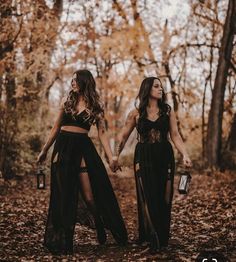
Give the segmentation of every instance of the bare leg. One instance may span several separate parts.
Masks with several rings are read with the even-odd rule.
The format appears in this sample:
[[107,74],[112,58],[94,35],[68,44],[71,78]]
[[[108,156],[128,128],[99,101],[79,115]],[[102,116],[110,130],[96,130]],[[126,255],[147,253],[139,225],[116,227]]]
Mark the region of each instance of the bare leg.
[[97,237],[100,244],[104,244],[106,240],[106,235],[103,224],[100,217],[97,209],[95,203],[93,196],[92,190],[89,177],[85,163],[84,159],[82,159],[81,163],[81,167],[79,177],[82,195],[86,204],[92,215],[94,219],[95,224],[97,231]]
[[171,184],[171,180],[167,180],[165,194],[165,200],[167,205],[169,206],[171,203],[172,195]]
[[[149,212],[146,198],[143,186],[142,178],[139,175],[138,177],[138,181],[137,185],[138,189],[138,195],[139,193],[142,208],[142,212],[144,215],[144,219],[143,217],[145,230],[147,232],[150,232],[150,252],[155,254],[160,247],[159,239],[152,222]],[[139,168],[139,163],[136,163],[135,167],[135,171],[136,173],[139,171],[140,167]]]
[[165,237],[163,240],[163,246],[167,246],[168,245],[169,233],[170,229],[171,215],[171,207],[173,195],[173,179],[171,179],[171,173],[170,168],[168,171],[166,184],[165,193],[165,199],[166,209],[165,224],[163,228],[165,232]]

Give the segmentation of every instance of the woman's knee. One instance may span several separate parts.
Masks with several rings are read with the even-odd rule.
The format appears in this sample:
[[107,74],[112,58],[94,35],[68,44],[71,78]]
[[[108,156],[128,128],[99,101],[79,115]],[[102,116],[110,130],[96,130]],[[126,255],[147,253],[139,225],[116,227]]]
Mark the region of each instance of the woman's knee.
[[95,205],[94,200],[92,196],[85,196],[85,200],[86,204],[90,207],[93,207]]

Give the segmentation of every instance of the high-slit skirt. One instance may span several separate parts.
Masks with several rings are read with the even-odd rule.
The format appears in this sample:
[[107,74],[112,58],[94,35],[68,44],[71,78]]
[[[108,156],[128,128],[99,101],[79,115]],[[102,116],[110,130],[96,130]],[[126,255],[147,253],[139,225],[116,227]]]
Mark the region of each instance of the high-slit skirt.
[[145,241],[149,242],[151,238],[151,234],[156,233],[159,239],[160,246],[167,246],[170,235],[171,209],[172,203],[175,163],[173,149],[168,139],[161,142],[149,143],[137,143],[135,150],[134,161],[134,165],[136,185],[138,209],[139,233],[139,241],[143,242]]
[[82,158],[84,159],[87,169],[96,208],[105,228],[110,230],[115,240],[119,243],[125,243],[127,240],[127,232],[120,210],[118,203],[104,165],[93,143],[87,134],[69,132],[65,131],[61,131],[58,136],[55,143],[51,161],[51,188],[50,201],[44,241],[44,245],[51,251],[60,251],[72,249],[73,245],[73,240],[74,230],[76,222],[94,228],[94,222],[81,196],[79,177],[80,166]]

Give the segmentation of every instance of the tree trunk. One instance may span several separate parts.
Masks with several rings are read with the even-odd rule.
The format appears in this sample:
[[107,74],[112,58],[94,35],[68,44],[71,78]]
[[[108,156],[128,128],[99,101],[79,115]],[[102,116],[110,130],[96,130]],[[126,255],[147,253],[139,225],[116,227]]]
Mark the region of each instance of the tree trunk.
[[1,126],[0,131],[0,171],[2,171],[4,179],[9,179],[15,176],[16,166],[15,160],[16,161],[19,149],[17,144],[16,137],[18,124],[17,117],[16,107],[15,90],[16,88],[15,79],[11,72],[13,70],[14,66],[12,63],[11,66],[6,68],[5,81],[5,96],[6,94],[5,100],[0,108],[0,112],[1,116],[0,123]]
[[230,151],[236,152],[236,112],[234,115],[232,124],[230,133],[229,138],[229,140],[228,147]]
[[5,58],[7,54],[11,53],[11,55],[5,64],[0,79],[0,171],[5,179],[14,177],[17,168],[15,163],[17,156],[18,149],[16,139],[17,130],[18,122],[18,113],[16,109],[16,100],[15,96],[16,86],[14,71],[15,73],[14,48],[14,43],[16,39],[16,31],[12,22],[12,18],[13,8],[11,5],[11,1],[6,1],[5,3],[1,3],[0,7],[1,22],[0,21],[1,28],[6,27],[10,32],[7,38],[2,37],[0,41],[0,62]]
[[162,53],[162,64],[163,70],[170,84],[171,89],[171,93],[173,104],[173,109],[175,113],[177,122],[178,130],[183,140],[185,141],[185,139],[182,132],[180,124],[179,115],[178,113],[179,107],[178,95],[176,91],[176,84],[171,74],[171,70],[169,65],[169,61],[170,57],[167,51],[169,49],[171,38],[168,27],[168,20],[166,20],[165,25],[163,31]]
[[228,70],[230,66],[230,61],[232,53],[233,46],[233,42],[235,30],[236,12],[236,0],[229,0],[228,9],[225,23],[224,25],[223,34],[219,56],[218,64],[214,86],[208,123],[207,140],[207,157],[209,166],[218,168],[220,164],[221,153],[222,133],[222,122],[224,106],[224,102],[225,86],[226,88]]
[[[50,82],[54,81],[51,79],[52,71],[50,68],[51,58],[56,45],[56,42],[60,20],[63,8],[63,0],[55,0],[52,10],[47,6],[46,1],[39,1],[32,7],[33,23],[30,19],[28,23],[32,23],[33,29],[30,35],[28,49],[26,47],[23,52],[25,59],[25,69],[27,70],[36,61],[32,61],[32,54],[38,58],[37,63],[40,65],[36,67],[37,72],[33,75],[29,70],[30,78],[25,78],[23,84],[25,88],[31,92],[27,99],[27,103],[22,103],[22,108],[26,108],[32,112],[32,114],[26,116],[29,121],[34,121],[38,127],[38,131],[45,134],[46,131],[45,120],[48,110],[48,103],[47,99],[50,91]],[[44,34],[40,33],[41,27],[44,22],[45,26],[45,30]],[[43,49],[43,56],[42,53],[42,47]],[[49,22],[51,26],[48,26]]]

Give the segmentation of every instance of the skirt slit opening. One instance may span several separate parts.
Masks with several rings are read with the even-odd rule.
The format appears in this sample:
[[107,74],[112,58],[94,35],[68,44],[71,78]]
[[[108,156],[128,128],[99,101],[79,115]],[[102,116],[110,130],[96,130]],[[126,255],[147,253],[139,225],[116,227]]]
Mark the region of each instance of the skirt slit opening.
[[140,175],[140,166],[139,162],[136,162],[135,165],[135,171],[137,178],[137,192],[139,195],[141,209],[143,214],[144,224],[144,229],[148,238],[150,238],[150,236],[157,233],[153,224],[150,214],[147,202],[147,198],[146,198],[143,184],[142,179],[142,178]]
[[138,183],[140,198],[142,202],[142,206],[144,217],[145,218],[148,229],[148,232],[153,233],[155,233],[155,229],[152,222],[149,211],[147,203],[147,200],[145,195],[141,177],[138,178]]

